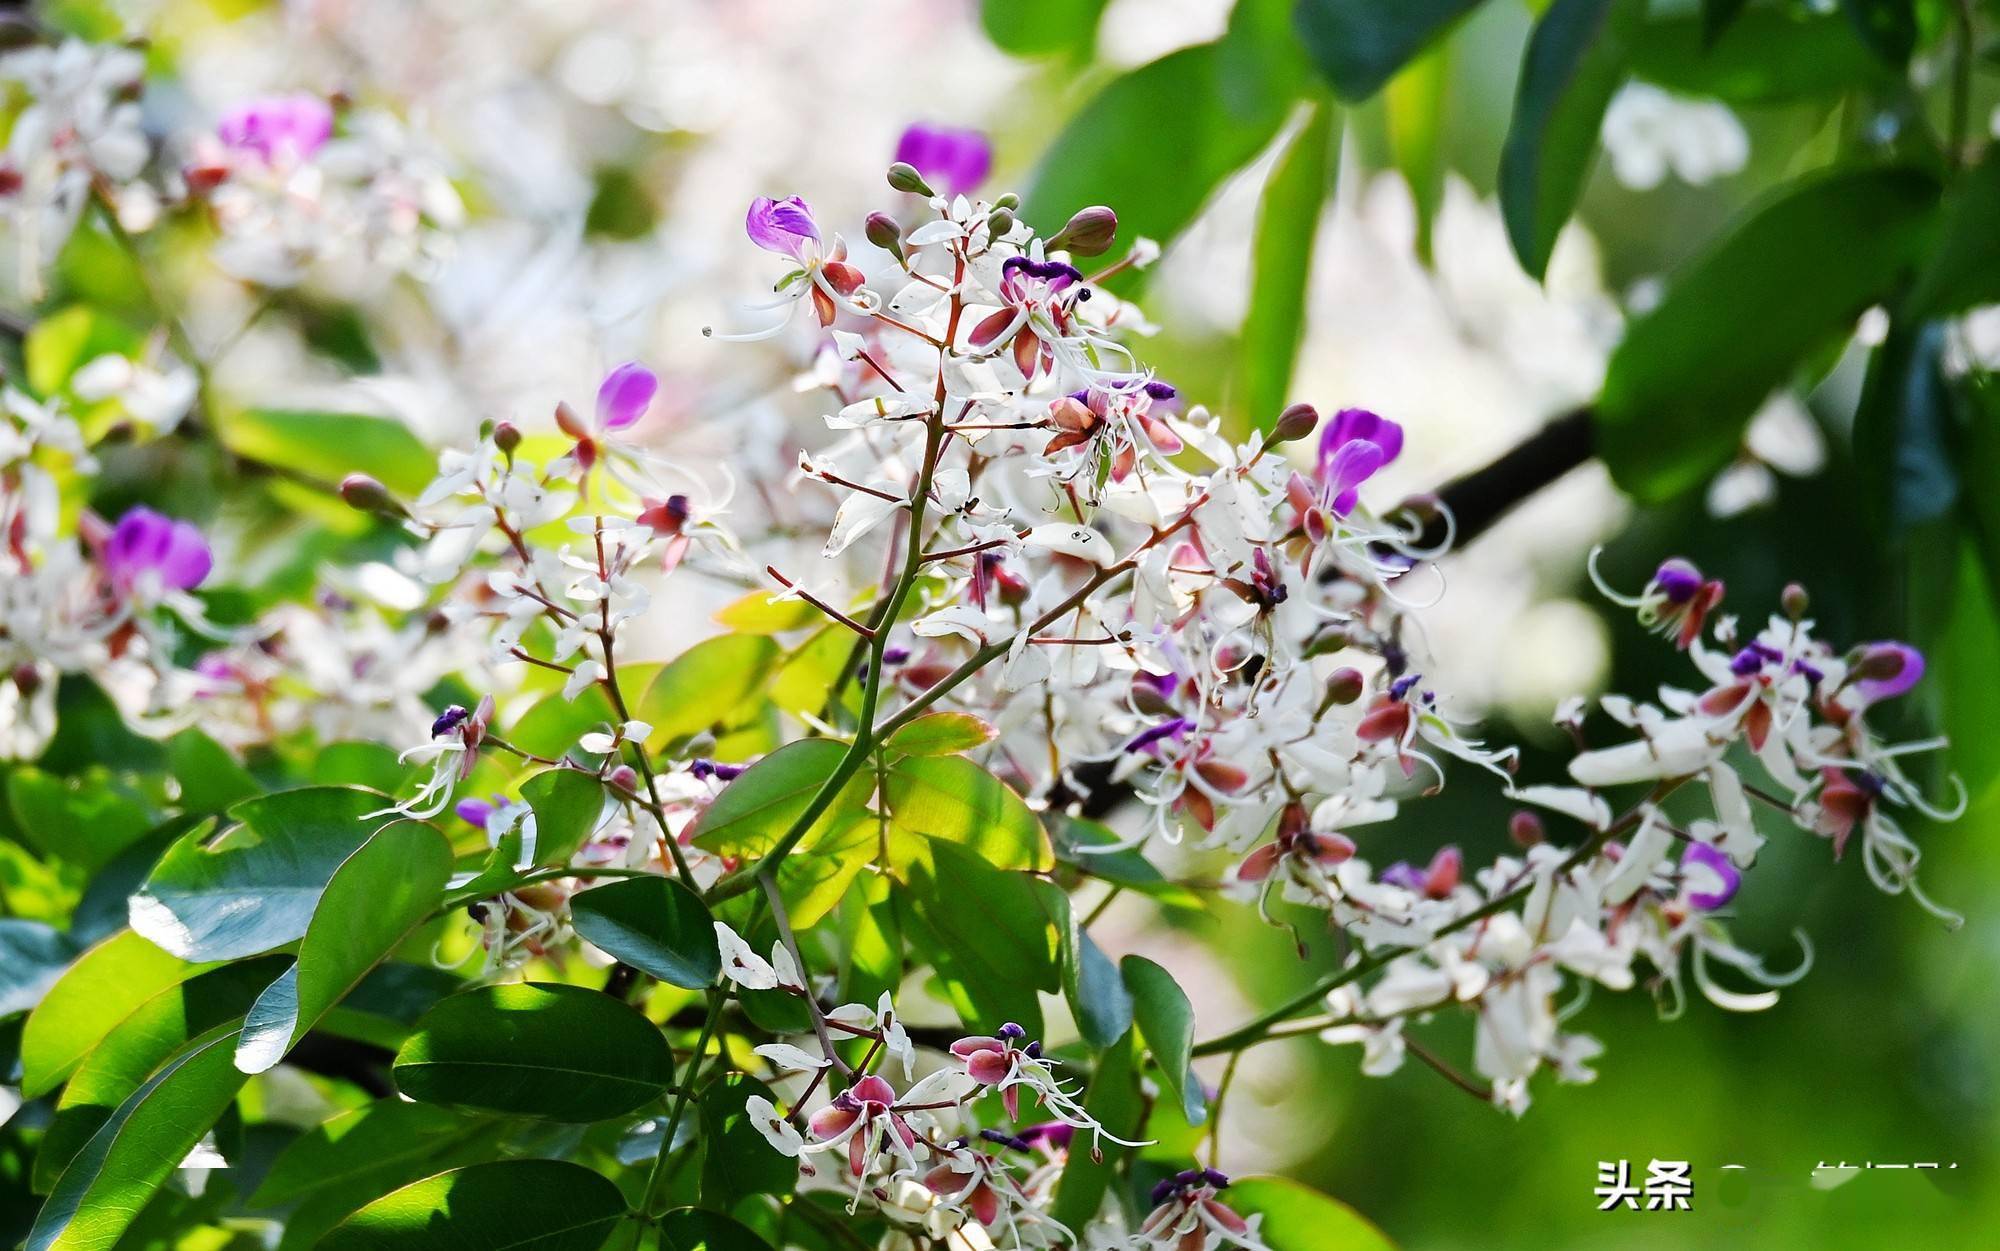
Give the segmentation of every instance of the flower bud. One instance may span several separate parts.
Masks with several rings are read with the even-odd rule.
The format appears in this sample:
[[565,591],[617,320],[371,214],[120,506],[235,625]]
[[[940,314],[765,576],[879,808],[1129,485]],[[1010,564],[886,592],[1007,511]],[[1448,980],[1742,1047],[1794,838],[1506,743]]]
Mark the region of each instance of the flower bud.
[[1809,609],[1809,596],[1805,588],[1794,581],[1784,587],[1780,597],[1781,606],[1789,619],[1795,622],[1800,621]]
[[1012,212],[1003,208],[996,208],[988,217],[988,227],[990,235],[997,239],[1005,236],[1014,227],[1015,219]]
[[511,458],[520,445],[522,438],[521,430],[512,423],[503,421],[496,425],[491,436],[496,448],[505,455]]
[[367,474],[355,473],[347,476],[339,486],[339,494],[349,506],[359,511],[397,517],[407,516],[406,511],[381,482]]
[[1326,686],[1326,698],[1328,705],[1348,705],[1358,700],[1365,691],[1366,683],[1364,676],[1355,668],[1343,667],[1336,670],[1329,676]]
[[901,228],[895,219],[886,213],[874,212],[865,218],[864,233],[869,242],[901,259],[903,255],[901,244]]
[[1323,624],[1314,630],[1304,645],[1304,656],[1309,657],[1332,654],[1345,648],[1353,642],[1348,625],[1336,621]]
[[608,779],[612,784],[628,792],[637,793],[639,781],[636,770],[630,765],[621,764],[609,772]]
[[41,674],[33,662],[23,662],[15,667],[11,675],[11,679],[23,699],[32,698],[40,689],[43,684]]
[[1319,423],[1319,414],[1311,404],[1298,403],[1289,406],[1282,411],[1270,434],[1270,442],[1292,442],[1311,436]]
[[1110,247],[1115,237],[1117,219],[1114,210],[1104,206],[1091,206],[1078,211],[1056,234],[1047,240],[1049,250],[1063,249],[1077,257],[1090,257],[1100,255]]
[[1538,845],[1546,840],[1545,827],[1540,817],[1532,811],[1521,809],[1514,812],[1509,819],[1508,826],[1509,837],[1518,846],[1524,849]]
[[887,175],[888,183],[894,190],[929,197],[935,194],[933,190],[914,166],[906,162],[899,161],[889,167]]
[[1017,210],[1021,202],[1017,194],[1009,192],[998,196],[991,202],[996,209]]

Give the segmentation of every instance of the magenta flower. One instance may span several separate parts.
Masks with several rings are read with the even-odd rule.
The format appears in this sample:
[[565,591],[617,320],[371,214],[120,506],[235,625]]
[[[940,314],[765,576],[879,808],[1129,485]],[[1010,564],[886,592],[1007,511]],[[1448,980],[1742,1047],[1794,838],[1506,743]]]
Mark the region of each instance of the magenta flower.
[[627,362],[613,369],[602,382],[597,394],[597,417],[600,428],[607,431],[623,430],[635,424],[646,414],[658,391],[658,378],[653,372],[637,362]]
[[1330,499],[1330,510],[1337,516],[1345,516],[1356,506],[1359,485],[1397,458],[1403,446],[1402,426],[1365,409],[1342,409],[1323,430],[1319,446],[1317,474],[1323,490]]
[[123,595],[130,595],[136,588],[151,582],[160,590],[189,590],[201,584],[212,570],[213,555],[201,532],[191,523],[170,518],[140,505],[124,513],[104,545],[102,555],[103,567],[113,586]]
[[895,160],[913,166],[933,185],[941,184],[946,194],[955,195],[974,190],[986,177],[992,165],[992,147],[985,135],[976,130],[917,123],[905,130],[897,145]]
[[752,201],[746,220],[746,231],[752,243],[765,250],[791,257],[803,265],[808,263],[808,248],[816,251],[821,242],[821,236],[809,205],[800,197],[792,196],[782,200],[760,197]]
[[1925,673],[1925,659],[1920,651],[1902,642],[1886,641],[1864,645],[1854,668],[1857,690],[1865,700],[1871,703],[1901,695],[1913,688]]
[[1724,907],[1732,900],[1741,884],[1741,874],[1725,853],[1712,845],[1696,842],[1688,845],[1682,859],[1682,873],[1688,903],[1700,910],[1711,911]]
[[324,100],[308,94],[256,98],[234,106],[221,117],[216,133],[224,145],[237,151],[255,154],[267,164],[282,159],[301,160],[312,158],[332,136],[333,110]]

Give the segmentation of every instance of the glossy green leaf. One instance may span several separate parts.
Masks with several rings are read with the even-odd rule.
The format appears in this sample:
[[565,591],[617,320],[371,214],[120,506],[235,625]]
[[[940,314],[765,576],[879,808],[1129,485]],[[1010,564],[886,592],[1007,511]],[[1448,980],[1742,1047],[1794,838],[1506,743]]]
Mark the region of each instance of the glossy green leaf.
[[1892,76],[1858,39],[1851,25],[1837,14],[1815,14],[1802,7],[1769,6],[1748,10],[1712,40],[1705,34],[1702,21],[1690,16],[1664,17],[1648,22],[1631,47],[1630,69],[1638,77],[1682,94],[1717,97],[1734,106],[1767,105],[1826,96],[1888,82]]
[[1298,33],[1314,66],[1341,97],[1350,101],[1363,101],[1381,89],[1394,75],[1482,2],[1478,0],[1397,0],[1389,5],[1376,0],[1300,0],[1294,13]]
[[1390,81],[1382,96],[1383,117],[1390,158],[1410,189],[1417,216],[1416,248],[1419,258],[1429,265],[1432,260],[1432,234],[1434,221],[1442,200],[1445,178],[1445,124],[1452,83],[1452,42],[1447,38],[1413,60]]
[[1056,992],[1060,987],[1056,935],[1029,876],[999,868],[974,851],[955,842],[933,839],[928,860],[912,869],[910,891],[915,919],[926,927],[936,942],[925,951],[942,979],[951,1000],[967,1027],[991,1027],[995,1021],[1013,1020],[1039,1035],[1040,1010],[1036,991]]
[[1070,896],[1053,883],[1044,881],[1036,884],[1045,911],[1053,920],[1059,940],[1059,964],[1064,994],[1083,1040],[1097,1050],[1109,1047],[1127,1034],[1131,1028],[1133,1003],[1116,966],[1101,950],[1080,923]]
[[845,808],[835,820],[820,822],[813,833],[801,843],[797,854],[788,857],[779,868],[778,879],[794,929],[802,931],[814,925],[834,909],[870,863],[878,859],[881,842],[881,820],[874,812]]
[[1195,1022],[1192,1007],[1184,991],[1162,966],[1137,954],[1125,956],[1120,965],[1123,980],[1132,997],[1134,1018],[1138,1031],[1158,1065],[1163,1081],[1189,1125],[1200,1125],[1206,1118],[1205,1093],[1191,1066]]
[[1659,501],[1701,484],[1735,454],[1746,420],[1814,349],[1849,330],[1863,311],[1886,297],[1926,241],[1937,205],[1937,185],[1925,174],[1897,167],[1841,171],[1795,184],[1760,208],[1715,247],[1674,277],[1661,304],[1633,322],[1611,359],[1596,418],[1599,451],[1621,487],[1644,500]]
[[632,714],[653,727],[647,743],[656,748],[723,723],[728,725],[739,708],[761,692],[780,656],[780,648],[774,640],[761,634],[728,634],[701,641],[664,666],[635,706]]
[[1262,1214],[1259,1238],[1270,1251],[1395,1251],[1395,1245],[1383,1232],[1349,1206],[1285,1177],[1251,1177],[1232,1181],[1224,1198],[1240,1215]]
[[317,1244],[324,1251],[578,1251],[597,1251],[628,1210],[620,1190],[603,1175],[577,1164],[556,1160],[509,1160],[471,1166],[421,1180],[374,1201],[345,1220]]
[[198,729],[190,727],[177,733],[167,741],[169,767],[181,789],[181,804],[189,812],[220,813],[237,803],[260,793],[263,788],[225,748]]
[[381,794],[350,788],[314,787],[263,796],[237,805],[229,814],[239,823],[213,839],[200,827],[180,839],[164,855],[131,905],[132,928],[172,953],[191,960],[227,960],[266,951],[303,938],[324,887],[347,857],[394,816],[367,816],[389,804]]
[[258,1209],[285,1205],[315,1191],[330,1188],[405,1160],[428,1158],[453,1141],[472,1133],[491,1132],[491,1122],[435,1106],[389,1099],[379,1101],[340,1114],[301,1135],[277,1157],[250,1201]]
[[156,824],[153,813],[99,770],[81,777],[59,777],[30,766],[13,769],[6,777],[7,801],[17,830],[37,851],[93,871],[101,868],[145,835]]
[[688,989],[702,989],[715,984],[721,965],[713,918],[699,896],[680,881],[650,876],[614,881],[579,892],[571,898],[572,924],[577,934],[611,956],[666,983]]
[[334,483],[354,472],[369,474],[397,493],[414,496],[428,485],[435,471],[435,460],[429,449],[398,419],[365,414],[246,408],[230,414],[219,430],[223,444],[239,455]]
[[777,1105],[780,1101],[764,1083],[745,1075],[731,1073],[711,1083],[701,1092],[698,1113],[704,1152],[701,1181],[703,1202],[726,1209],[752,1195],[791,1196],[798,1181],[796,1162],[769,1149],[768,1141],[751,1121],[745,1107],[747,1099],[758,1096]]
[[25,1251],[110,1251],[150,1198],[230,1106],[247,1078],[231,1063],[237,1036],[231,1030],[211,1035],[171,1061],[127,1098],[68,1165],[36,1220]]
[[403,1094],[422,1101],[565,1122],[589,1122],[629,1113],[658,1098],[672,1079],[673,1064],[666,1040],[654,1024],[622,1001],[599,992],[566,985],[512,984],[477,988],[445,999],[425,1017],[397,1055],[392,1071]]
[[1876,524],[1899,536],[1947,514],[1958,501],[1960,486],[1955,418],[1950,389],[1943,370],[1947,328],[1938,321],[1913,325],[1899,320],[1873,354],[1864,382],[1854,424],[1855,457],[1864,485],[1864,502]]
[[892,831],[903,836],[891,842],[892,861],[899,870],[927,854],[928,840],[948,841],[970,850],[994,866],[1005,868],[1046,868],[1052,859],[1040,821],[1018,794],[975,762],[957,756],[905,758],[888,767],[881,794],[889,809]]
[[910,756],[939,756],[960,754],[985,745],[997,736],[997,728],[976,715],[960,712],[935,712],[923,715],[900,727],[885,740],[883,746],[891,751]]
[[1268,430],[1287,400],[1304,327],[1307,287],[1321,215],[1327,197],[1338,144],[1335,111],[1329,104],[1312,104],[1263,190],[1253,247],[1250,301],[1239,342],[1247,420],[1238,431]]
[[607,800],[603,784],[594,776],[577,769],[555,768],[537,774],[520,784],[521,795],[535,813],[536,833],[533,854],[536,864],[563,866],[568,864],[599,824]]
[[1501,155],[1499,189],[1502,211],[1515,254],[1525,269],[1538,280],[1544,274],[1559,232],[1573,211],[1593,162],[1604,111],[1627,72],[1630,50],[1643,21],[1645,0],[1555,0],[1534,28],[1523,62],[1512,119]]
[[[775,844],[804,812],[846,755],[849,745],[828,739],[806,739],[791,743],[766,756],[728,784],[694,824],[692,842],[706,850],[729,855],[758,855]],[[853,804],[833,804],[828,811],[859,805],[859,796],[872,782],[862,770],[848,786],[854,793]]]
[[0,918],[0,1018],[31,1009],[58,979],[77,952],[76,946],[65,934],[42,922],[15,918]]
[[980,13],[983,28],[996,46],[1015,56],[1062,54],[1081,56],[1088,53],[1094,41],[1097,27],[1107,0],[981,0]]
[[[554,692],[534,704],[506,733],[508,741],[527,752],[547,757],[560,757],[574,749],[581,735],[615,722],[617,718],[601,687],[592,685],[572,699],[565,699],[560,691]],[[621,666],[621,681],[631,679]]]
[[146,1000],[202,971],[202,967],[179,959],[129,929],[113,935],[85,952],[50,989],[26,1021],[21,1042],[22,1090],[29,1098],[44,1094],[62,1082],[100,1041]]
[[[1140,1087],[1134,1040],[1128,1034],[1106,1049],[1090,1079],[1084,1098],[1085,1111],[1111,1135],[1130,1141],[1139,1140],[1146,1105]],[[1062,1170],[1050,1215],[1071,1229],[1081,1228],[1097,1215],[1116,1171],[1131,1150],[1107,1138],[1098,1143],[1103,1158],[1093,1158],[1092,1150],[1071,1150]]]
[[245,1073],[261,1073],[276,1065],[315,1023],[435,911],[452,867],[451,847],[434,827],[417,821],[398,821],[377,832],[340,866],[327,885],[300,946],[297,961],[266,990],[248,1012],[235,1061]]
[[2000,230],[1994,227],[2000,220],[2000,144],[1989,148],[1984,161],[1955,181],[1946,199],[1939,236],[1905,307],[1918,319],[1953,315],[1977,305],[2000,303]]

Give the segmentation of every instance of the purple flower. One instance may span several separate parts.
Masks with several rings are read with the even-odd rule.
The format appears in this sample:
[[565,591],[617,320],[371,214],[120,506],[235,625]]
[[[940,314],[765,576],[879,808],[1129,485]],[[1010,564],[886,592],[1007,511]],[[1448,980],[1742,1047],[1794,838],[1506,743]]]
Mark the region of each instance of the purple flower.
[[597,394],[597,415],[599,427],[608,431],[624,430],[638,422],[649,408],[658,390],[658,378],[653,372],[637,362],[628,362],[613,369],[602,382]]
[[1925,671],[1925,658],[1917,649],[1901,642],[1885,641],[1865,645],[1854,669],[1857,678],[1856,687],[1864,699],[1871,703],[1906,693],[1921,679]]
[[496,810],[496,805],[489,801],[473,798],[462,800],[454,807],[455,814],[470,825],[483,830]]
[[975,130],[916,123],[905,130],[897,145],[895,160],[915,167],[926,180],[935,184],[942,183],[945,194],[954,195],[971,191],[986,178],[992,163],[992,147],[985,135]]
[[1065,263],[1057,261],[1036,261],[1018,254],[1003,261],[1000,291],[1003,298],[1013,304],[1028,304],[1045,305],[1084,279],[1081,271]]
[[807,263],[808,244],[816,250],[821,241],[821,236],[809,206],[798,195],[781,200],[759,197],[751,202],[746,221],[746,232],[753,243],[762,249],[791,257],[802,265]]
[[1331,511],[1339,517],[1351,512],[1358,499],[1358,486],[1399,456],[1403,443],[1402,426],[1362,408],[1341,410],[1322,432],[1319,448],[1317,473],[1323,490],[1332,497]]
[[148,578],[154,579],[162,590],[189,590],[201,584],[212,570],[213,556],[200,531],[190,523],[173,519],[145,507],[136,505],[122,516],[106,542],[101,556],[105,570],[115,588],[126,595]]
[[267,164],[284,157],[293,160],[308,159],[317,153],[332,136],[333,110],[324,100],[308,94],[258,98],[240,103],[225,113],[217,125],[217,136],[230,149],[257,154]]
[[[1741,873],[1724,853],[1712,845],[1697,842],[1689,844],[1682,858],[1682,870],[1687,900],[1693,906],[1704,911],[1712,911],[1727,905],[1733,898],[1741,885]],[[1696,889],[1697,884],[1711,889]]]

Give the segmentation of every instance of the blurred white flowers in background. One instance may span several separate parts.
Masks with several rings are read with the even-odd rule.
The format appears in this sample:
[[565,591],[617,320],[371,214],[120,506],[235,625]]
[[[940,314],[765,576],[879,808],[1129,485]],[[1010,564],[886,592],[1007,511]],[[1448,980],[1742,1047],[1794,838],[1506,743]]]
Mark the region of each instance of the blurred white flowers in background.
[[1749,157],[1749,138],[1733,111],[1719,101],[1681,97],[1645,82],[1630,82],[1612,100],[1603,118],[1602,137],[1616,179],[1627,188],[1642,191],[1658,188],[1670,174],[1689,185],[1698,186],[1742,171]]

